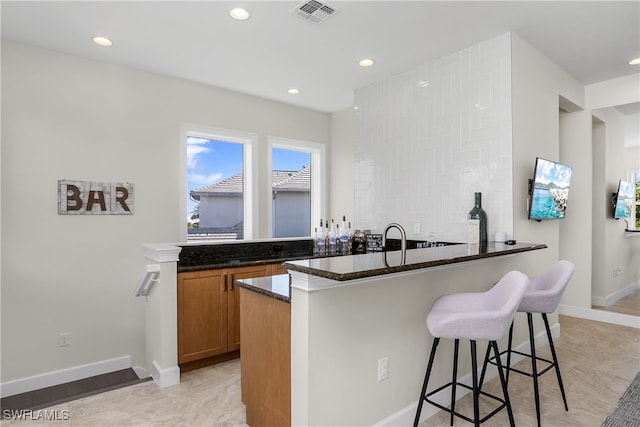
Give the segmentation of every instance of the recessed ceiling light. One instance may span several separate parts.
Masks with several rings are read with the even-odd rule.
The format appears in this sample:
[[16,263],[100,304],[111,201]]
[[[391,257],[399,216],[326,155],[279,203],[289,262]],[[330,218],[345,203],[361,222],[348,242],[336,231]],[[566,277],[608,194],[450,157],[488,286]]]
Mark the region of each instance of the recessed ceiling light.
[[632,65],[639,65],[640,63],[640,58],[636,58],[632,60],[627,64]]
[[111,46],[113,43],[110,39],[103,36],[95,36],[90,40],[96,44],[102,46]]
[[362,67],[369,67],[373,65],[374,65],[375,61],[372,59],[361,59],[358,64]]
[[245,9],[241,8],[234,8],[229,11],[229,15],[234,19],[242,21],[248,19],[250,16],[249,12]]
[[417,85],[422,88],[425,87],[429,86],[430,82],[429,81],[421,80],[423,81],[419,81]]
[[292,95],[296,95],[300,93],[300,90],[296,88],[289,88],[287,92]]

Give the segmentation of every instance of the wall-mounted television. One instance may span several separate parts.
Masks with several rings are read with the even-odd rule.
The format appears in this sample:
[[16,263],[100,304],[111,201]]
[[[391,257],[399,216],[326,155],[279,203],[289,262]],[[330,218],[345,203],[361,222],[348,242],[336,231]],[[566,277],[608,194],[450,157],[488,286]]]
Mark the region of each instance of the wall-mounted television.
[[618,186],[617,192],[613,194],[613,198],[612,201],[614,206],[613,217],[616,219],[630,217],[634,202],[635,187],[633,183],[620,180]]
[[529,181],[529,205],[528,218],[532,220],[543,220],[564,218],[566,212],[568,196],[572,171],[571,167],[560,163],[551,161],[538,157],[537,156],[535,165],[534,178]]

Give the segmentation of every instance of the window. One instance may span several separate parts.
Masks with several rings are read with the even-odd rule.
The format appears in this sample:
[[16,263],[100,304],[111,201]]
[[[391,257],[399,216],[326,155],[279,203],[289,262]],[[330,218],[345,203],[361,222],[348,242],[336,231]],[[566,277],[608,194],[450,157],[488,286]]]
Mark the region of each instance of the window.
[[185,142],[186,194],[183,212],[186,214],[185,241],[212,240],[239,240],[252,238],[255,229],[254,222],[258,215],[253,215],[253,206],[257,205],[255,201],[255,186],[252,164],[256,143],[256,136],[240,132],[206,128],[195,125],[183,125],[183,138]]
[[269,218],[270,236],[278,238],[285,237],[301,237],[310,236],[313,228],[312,224],[319,222],[324,199],[323,185],[324,169],[324,145],[310,142],[271,137],[268,140],[268,154],[272,178],[269,187],[272,202]]
[[297,237],[308,236],[311,228],[311,153],[304,151],[297,151],[273,147],[272,152],[272,225],[273,237]]

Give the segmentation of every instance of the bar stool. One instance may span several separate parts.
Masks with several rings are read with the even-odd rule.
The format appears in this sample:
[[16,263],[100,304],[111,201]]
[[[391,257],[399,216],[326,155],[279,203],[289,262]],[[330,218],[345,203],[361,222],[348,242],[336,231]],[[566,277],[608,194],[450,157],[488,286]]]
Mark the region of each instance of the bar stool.
[[[501,368],[498,369],[503,391],[503,399],[480,390],[478,379],[476,347],[476,340],[487,340],[495,355],[499,354],[496,341],[504,335],[520,303],[529,282],[528,276],[516,271],[511,271],[501,278],[492,288],[485,292],[461,293],[442,296],[435,301],[426,320],[427,328],[434,337],[429,360],[414,422],[414,427],[418,425],[424,401],[450,413],[452,426],[454,415],[473,423],[478,426],[506,406],[511,427],[515,425],[507,389],[507,383]],[[440,338],[454,339],[453,381],[428,393],[426,392],[437,348]],[[458,347],[460,339],[470,339],[473,387],[457,382]],[[472,390],[473,395],[474,415],[473,419],[455,411],[456,385]],[[494,411],[481,419],[479,413],[479,397],[481,393],[501,403]],[[451,407],[447,408],[428,398],[451,385]],[[500,359],[496,359],[500,366]]]
[[[556,263],[541,276],[530,279],[528,287],[517,310],[527,314],[530,345],[530,355],[512,349],[513,322],[509,330],[508,349],[502,352],[507,354],[506,371],[506,381],[508,381],[510,370],[533,378],[537,421],[537,425],[541,426],[538,377],[554,367],[565,408],[568,412],[568,406],[555,350],[550,330],[547,313],[555,312],[563,292],[576,269],[570,261],[562,260]],[[543,318],[553,361],[536,356],[532,313],[540,313]],[[512,352],[530,358],[532,366],[532,373],[526,372],[510,366]],[[488,362],[496,365],[496,356],[491,357],[487,350],[480,381],[481,388]],[[544,361],[548,365],[538,373],[537,361]]]

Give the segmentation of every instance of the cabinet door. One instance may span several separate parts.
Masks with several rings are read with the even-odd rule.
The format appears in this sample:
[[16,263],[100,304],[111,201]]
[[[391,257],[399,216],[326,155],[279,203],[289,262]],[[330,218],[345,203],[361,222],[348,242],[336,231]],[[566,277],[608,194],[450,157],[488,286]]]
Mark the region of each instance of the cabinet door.
[[178,316],[178,363],[183,363],[201,359],[227,352],[228,332],[227,307],[228,303],[227,276],[227,269],[219,269],[184,273],[178,274],[177,292]]
[[260,266],[239,267],[230,270],[230,287],[228,306],[229,313],[228,316],[228,351],[236,350],[240,348],[240,293],[237,287],[233,285],[234,281],[239,279],[261,277],[267,276],[271,274],[271,265],[258,265]]

